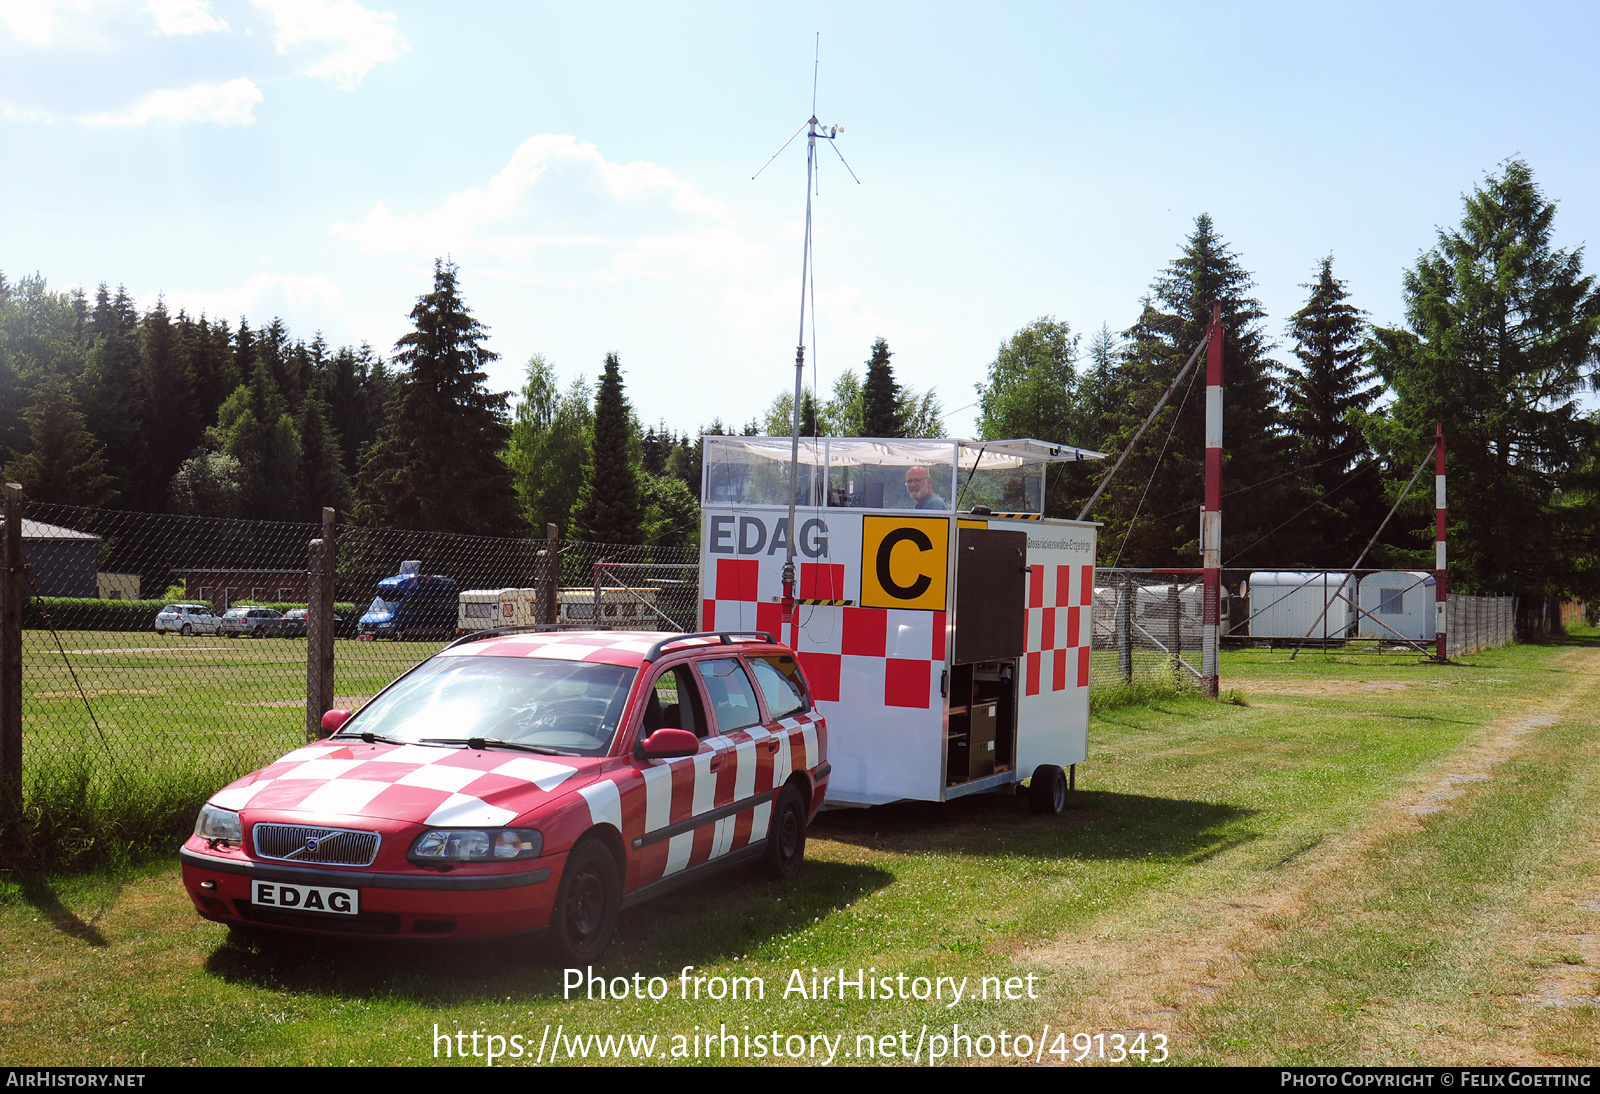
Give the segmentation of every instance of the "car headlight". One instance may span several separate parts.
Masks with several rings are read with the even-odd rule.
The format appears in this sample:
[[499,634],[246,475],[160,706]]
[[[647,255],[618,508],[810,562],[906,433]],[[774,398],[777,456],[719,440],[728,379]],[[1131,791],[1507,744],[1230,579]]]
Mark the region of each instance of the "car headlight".
[[237,845],[242,844],[242,825],[240,815],[237,811],[220,808],[208,803],[202,807],[193,830],[195,835],[211,841],[231,843]]
[[412,846],[408,856],[413,861],[421,863],[508,861],[535,858],[542,852],[542,833],[532,829],[430,829],[419,836]]

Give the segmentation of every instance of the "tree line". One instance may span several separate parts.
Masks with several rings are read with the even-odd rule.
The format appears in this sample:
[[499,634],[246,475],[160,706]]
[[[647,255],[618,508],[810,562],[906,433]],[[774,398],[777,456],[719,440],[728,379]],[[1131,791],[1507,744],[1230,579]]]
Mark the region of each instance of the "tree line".
[[[1348,567],[1398,504],[1368,564],[1431,568],[1432,490],[1400,491],[1431,449],[1434,421],[1444,421],[1449,443],[1452,587],[1533,597],[1595,596],[1600,417],[1581,408],[1579,392],[1596,387],[1600,294],[1582,267],[1582,252],[1552,246],[1554,210],[1523,161],[1508,161],[1464,197],[1463,216],[1403,275],[1404,325],[1372,326],[1327,256],[1311,264],[1304,305],[1274,330],[1240,258],[1204,213],[1142,299],[1138,321],[1119,333],[1103,327],[1087,341],[1057,318],[1037,318],[1002,342],[976,388],[979,438],[1032,437],[1121,453],[1204,336],[1216,306],[1224,329],[1224,565],[1242,567]],[[40,276],[0,281],[0,447],[7,476],[40,501],[278,520],[312,520],[329,504],[377,526],[483,534],[540,534],[552,523],[566,536],[623,544],[693,545],[698,535],[702,434],[788,434],[795,414],[792,391],[778,392],[763,415],[735,428],[716,419],[694,432],[644,424],[626,396],[621,361],[608,354],[596,379],[560,384],[553,363],[535,354],[519,393],[487,390],[488,332],[462,300],[455,265],[441,260],[392,354],[292,338],[278,319],[258,329],[153,306],[141,314],[124,290],[52,292]],[[1197,565],[1206,386],[1198,367],[1147,429],[1090,516],[1101,523],[1101,564]],[[889,344],[882,338],[825,393],[803,391],[799,427],[806,436],[942,437],[942,399],[896,381]],[[1052,468],[1044,499],[1047,516],[1076,517],[1106,464]]]

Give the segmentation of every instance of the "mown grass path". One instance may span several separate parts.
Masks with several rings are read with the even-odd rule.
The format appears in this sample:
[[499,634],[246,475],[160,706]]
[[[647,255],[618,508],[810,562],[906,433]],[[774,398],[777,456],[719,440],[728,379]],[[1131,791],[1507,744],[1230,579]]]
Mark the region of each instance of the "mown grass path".
[[[193,916],[170,863],[6,886],[0,893],[0,1059],[8,1063],[433,1063],[438,1028],[538,1038],[546,1025],[584,1034],[657,1034],[669,1055],[673,1037],[716,1031],[837,1036],[836,1062],[854,1061],[869,1035],[882,1062],[884,1037],[938,1034],[1063,1033],[1090,1033],[1163,1034],[1177,1063],[1593,1062],[1600,1057],[1600,715],[1600,645],[1587,638],[1562,646],[1494,650],[1449,667],[1420,666],[1413,657],[1319,655],[1289,664],[1283,651],[1229,653],[1223,667],[1242,704],[1174,700],[1111,711],[1095,720],[1075,806],[1064,819],[1033,818],[1015,799],[989,798],[826,815],[813,829],[808,863],[798,882],[782,888],[735,874],[628,912],[604,973],[664,977],[674,991],[664,1000],[563,1000],[559,977],[517,945],[396,947],[365,942],[245,941]],[[784,995],[792,975],[844,970],[913,977],[1035,977],[1037,998],[957,1003]],[[761,977],[762,1000],[678,999],[678,975],[687,964],[699,975]]]

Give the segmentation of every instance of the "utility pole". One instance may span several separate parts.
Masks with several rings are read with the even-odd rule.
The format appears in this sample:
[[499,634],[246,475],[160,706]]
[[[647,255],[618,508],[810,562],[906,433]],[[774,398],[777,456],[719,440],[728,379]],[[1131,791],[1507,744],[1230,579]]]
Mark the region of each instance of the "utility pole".
[[1220,304],[1213,304],[1212,324],[1208,327],[1205,446],[1205,481],[1201,531],[1201,547],[1203,574],[1203,609],[1202,685],[1206,695],[1215,698],[1219,692],[1221,526],[1221,470],[1223,435],[1223,332],[1220,321]]

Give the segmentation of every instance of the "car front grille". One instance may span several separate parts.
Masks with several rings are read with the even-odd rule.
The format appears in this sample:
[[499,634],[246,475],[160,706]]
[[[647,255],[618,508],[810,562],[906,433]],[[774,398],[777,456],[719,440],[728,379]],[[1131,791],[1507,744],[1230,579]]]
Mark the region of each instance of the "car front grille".
[[259,823],[253,826],[252,838],[257,856],[291,862],[357,866],[368,866],[376,859],[381,837],[376,832],[338,829],[316,826],[303,826]]

